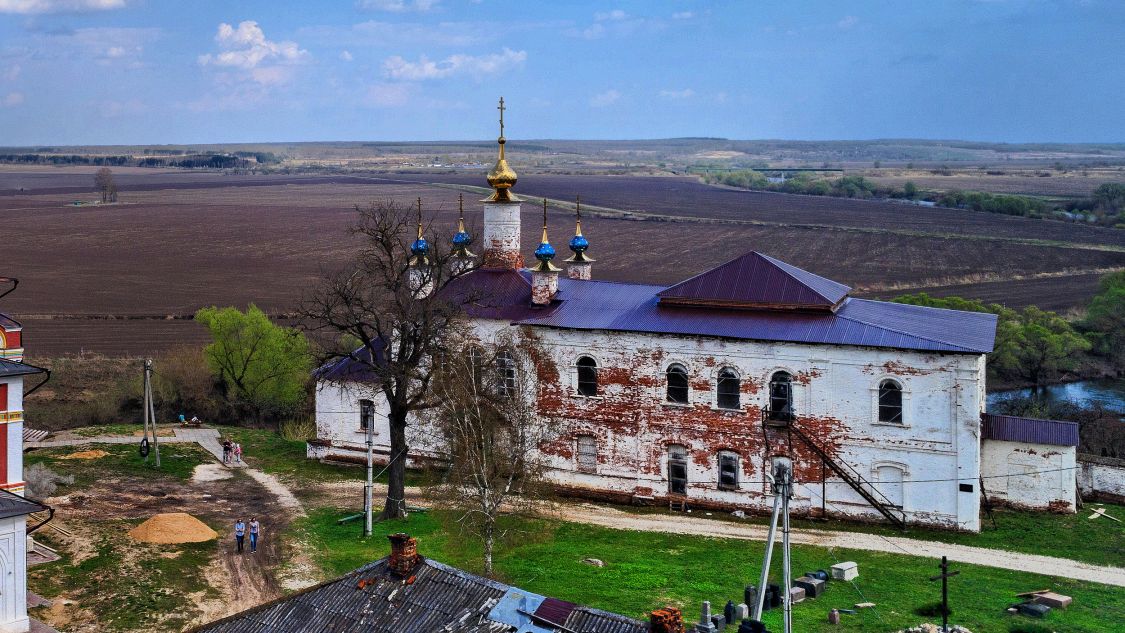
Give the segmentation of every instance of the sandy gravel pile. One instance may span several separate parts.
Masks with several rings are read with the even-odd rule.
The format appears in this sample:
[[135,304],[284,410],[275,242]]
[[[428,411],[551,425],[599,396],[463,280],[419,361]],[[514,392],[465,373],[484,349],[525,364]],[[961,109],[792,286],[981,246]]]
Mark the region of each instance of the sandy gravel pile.
[[87,450],[73,453],[60,457],[60,459],[75,459],[88,460],[101,458],[109,454],[107,451],[98,449],[94,450]]
[[129,532],[130,536],[136,540],[152,543],[165,544],[172,544],[209,541],[215,538],[219,535],[204,523],[190,514],[184,513],[161,513],[153,516]]

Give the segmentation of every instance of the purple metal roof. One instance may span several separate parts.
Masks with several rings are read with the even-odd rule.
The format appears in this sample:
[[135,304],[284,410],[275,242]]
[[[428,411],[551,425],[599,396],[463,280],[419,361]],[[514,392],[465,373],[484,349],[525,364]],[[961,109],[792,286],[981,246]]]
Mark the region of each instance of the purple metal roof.
[[521,324],[588,330],[596,329],[802,343],[867,346],[942,352],[985,353],[992,351],[997,316],[985,313],[966,312],[849,298],[833,313],[760,311],[660,305],[658,300],[659,286],[561,279],[559,283],[559,306],[550,313],[517,320]]
[[528,272],[508,269],[491,269],[481,268],[454,279],[443,289],[443,295],[452,303],[462,306],[471,317],[514,321],[541,316],[553,310],[558,305],[534,306],[531,302],[531,286]]
[[1079,446],[1079,425],[1074,422],[1038,419],[986,413],[981,415],[982,425],[982,437],[986,439],[1063,446]]
[[720,304],[751,307],[783,307],[794,309],[830,310],[846,297],[851,288],[757,252],[751,252],[657,293],[665,303],[689,303]]
[[345,356],[331,361],[314,370],[313,375],[316,379],[331,382],[374,382],[378,381],[378,376],[372,366],[383,364],[383,350],[362,347],[352,352],[351,356]]

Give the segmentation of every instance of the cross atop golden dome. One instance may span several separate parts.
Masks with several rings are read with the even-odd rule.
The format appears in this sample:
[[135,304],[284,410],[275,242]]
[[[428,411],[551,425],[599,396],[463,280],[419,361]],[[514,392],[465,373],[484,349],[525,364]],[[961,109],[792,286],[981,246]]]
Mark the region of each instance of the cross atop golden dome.
[[488,183],[495,191],[488,201],[495,202],[518,202],[519,200],[510,194],[510,188],[517,182],[517,175],[509,166],[505,159],[505,145],[503,113],[505,109],[504,100],[501,96],[498,107],[500,114],[500,135],[498,139],[499,155],[497,162],[487,176]]

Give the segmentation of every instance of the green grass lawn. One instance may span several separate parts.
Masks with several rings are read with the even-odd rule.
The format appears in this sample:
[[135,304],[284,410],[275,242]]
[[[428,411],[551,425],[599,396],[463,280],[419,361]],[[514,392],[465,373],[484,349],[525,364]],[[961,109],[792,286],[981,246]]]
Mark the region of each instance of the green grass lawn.
[[[696,618],[700,601],[709,600],[720,609],[730,599],[741,603],[742,587],[756,582],[764,552],[763,543],[616,530],[566,523],[518,521],[508,527],[517,530],[499,550],[495,565],[501,580],[538,593],[642,618],[652,609],[669,604],[682,607],[689,618]],[[964,564],[954,565],[962,574],[950,581],[950,599],[955,621],[979,633],[1031,631],[1040,623],[1056,631],[1101,633],[1125,616],[1125,589]],[[940,585],[926,579],[937,572],[938,561],[902,555],[802,546],[793,548],[793,570],[798,574],[845,560],[858,562],[860,573],[855,585],[833,581],[823,596],[794,606],[795,629],[805,632],[862,631],[885,633],[935,619],[913,612],[940,600]],[[298,522],[297,528],[312,543],[324,570],[334,577],[388,554],[387,534],[403,530],[419,538],[419,553],[470,571],[480,571],[480,545],[439,512],[412,515],[409,519],[376,524],[374,537],[362,540],[359,522],[338,526],[334,521],[352,511],[320,508]],[[1074,604],[1067,610],[1052,612],[1043,622],[1005,613],[1005,607],[1018,601],[1014,594],[1047,587],[1074,597]],[[879,606],[845,617],[842,626],[827,625],[827,611],[832,608],[848,608],[868,600]],[[767,612],[766,620],[773,630],[780,630],[780,612]],[[587,556],[604,560],[604,569],[579,563]],[[780,550],[775,555],[775,569],[780,569]]]
[[[155,467],[155,455],[151,453],[147,462],[139,454],[137,444],[102,444],[94,443],[84,445],[27,450],[24,457],[25,467],[35,463],[45,463],[56,473],[75,476],[74,488],[85,487],[110,474],[152,477],[169,477],[184,480],[190,479],[193,470],[197,465],[213,461],[212,456],[195,444],[160,444],[161,469]],[[108,455],[95,459],[61,459],[73,453],[93,450],[107,451]]]
[[[49,598],[65,595],[95,615],[102,630],[181,630],[196,614],[191,594],[201,592],[213,597],[218,595],[216,590],[209,588],[204,577],[206,566],[212,564],[215,548],[214,541],[176,545],[151,545],[132,541],[125,533],[140,521],[109,521],[82,529],[87,533],[95,529],[94,554],[76,563],[60,547],[61,560],[30,568],[28,572],[30,587]],[[50,543],[49,531],[35,536]]]
[[[218,426],[217,428],[222,435],[242,444],[243,458],[250,465],[271,474],[280,476],[286,483],[299,487],[306,487],[310,484],[350,480],[363,480],[365,469],[356,465],[324,463],[306,457],[306,442],[287,440],[271,430]],[[423,485],[433,480],[432,475],[425,471],[409,470],[407,474],[407,486]],[[376,478],[377,482],[386,483],[387,477],[385,471]],[[376,466],[376,474],[382,470],[382,466]]]
[[[1125,567],[1125,524],[1102,518],[1089,520],[1094,504],[1088,504],[1076,514],[1059,514],[1000,508],[993,510],[994,525],[982,512],[982,531],[977,534],[911,526],[905,532],[886,525],[852,522],[834,519],[824,520],[793,519],[791,523],[794,529],[871,533],[987,548],[1073,559],[1093,564]],[[739,519],[726,513],[714,512],[710,519],[739,523],[769,524],[769,517],[757,515]],[[621,506],[620,510],[645,514],[673,514],[666,508]],[[1125,520],[1125,505],[1101,504],[1111,516]]]

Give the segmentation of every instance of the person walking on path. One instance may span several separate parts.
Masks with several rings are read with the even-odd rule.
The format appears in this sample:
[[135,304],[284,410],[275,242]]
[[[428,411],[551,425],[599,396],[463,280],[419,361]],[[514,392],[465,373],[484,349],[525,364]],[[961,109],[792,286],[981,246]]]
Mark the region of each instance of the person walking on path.
[[229,464],[231,460],[232,446],[231,440],[227,439],[222,442],[223,452],[223,464]]
[[236,463],[242,463],[242,448],[240,443],[234,443],[234,451],[235,459]]
[[246,530],[246,525],[242,518],[239,518],[234,526],[236,542],[236,549],[237,553],[243,553],[244,547],[244,541]]
[[250,546],[250,553],[256,553],[256,552],[260,529],[260,525],[256,517],[252,517],[249,524]]

